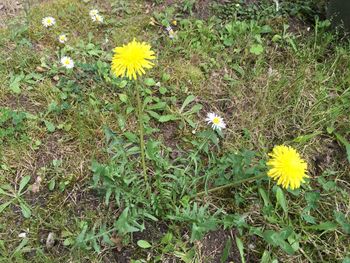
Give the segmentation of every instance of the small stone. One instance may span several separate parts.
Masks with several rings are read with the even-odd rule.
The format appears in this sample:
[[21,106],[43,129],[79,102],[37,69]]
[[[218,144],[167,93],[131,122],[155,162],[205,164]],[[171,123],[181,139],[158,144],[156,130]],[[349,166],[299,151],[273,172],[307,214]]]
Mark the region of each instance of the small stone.
[[54,245],[55,241],[55,234],[52,232],[51,231],[48,235],[46,242],[46,247],[47,249],[51,249]]

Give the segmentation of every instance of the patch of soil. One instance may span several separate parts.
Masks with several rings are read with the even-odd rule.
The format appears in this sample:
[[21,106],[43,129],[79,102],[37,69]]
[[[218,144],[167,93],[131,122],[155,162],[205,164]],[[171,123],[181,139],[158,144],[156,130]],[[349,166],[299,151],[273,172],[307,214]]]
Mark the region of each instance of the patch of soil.
[[13,110],[23,110],[30,113],[34,114],[38,113],[42,110],[42,106],[39,104],[32,101],[26,96],[22,94],[16,96],[10,93],[7,97],[0,102],[0,107],[7,107]]
[[5,27],[6,23],[7,20],[12,17],[15,17],[23,8],[21,1],[9,0],[1,0],[0,3],[0,28]]
[[177,132],[178,128],[176,123],[172,122],[168,122],[159,126],[160,132],[159,134],[162,135],[165,145],[172,148],[175,148],[176,144],[176,140]]
[[46,137],[41,145],[39,150],[36,155],[36,161],[35,163],[36,167],[35,171],[36,170],[49,164],[52,160],[57,159],[62,159],[63,156],[67,154],[62,147],[59,147],[60,142],[59,142],[63,135],[63,132],[58,131],[58,132],[53,133]]
[[[333,166],[332,162],[338,162],[339,159],[339,155],[343,154],[342,153],[342,149],[336,141],[326,138],[324,138],[320,139],[324,141],[324,145],[322,149],[322,152],[319,152],[314,155],[312,159],[313,163],[312,167],[314,167],[313,175],[315,176],[319,176],[326,170],[330,167]],[[340,158],[345,160],[347,158]]]
[[213,2],[210,0],[198,0],[195,5],[195,13],[198,18],[202,19],[206,19],[210,17],[210,4]]
[[[137,232],[133,234],[133,239],[135,244],[138,240],[146,240],[151,243],[156,242],[158,242],[164,235],[167,231],[168,230],[168,226],[163,222],[159,222],[155,223],[145,222],[145,230],[142,232]],[[132,256],[133,257],[138,251],[138,247],[131,245],[129,246],[124,248],[120,251],[115,250],[115,254],[114,256],[115,262],[122,263],[129,263]],[[142,253],[143,251],[139,252]],[[107,261],[110,262],[112,261]],[[173,261],[168,261],[171,262]]]
[[218,230],[209,232],[203,239],[197,243],[198,249],[203,263],[221,263],[221,259],[224,253],[225,247],[228,241],[230,244],[228,251],[228,257],[224,262],[231,262],[240,263],[241,261],[239,251],[236,245],[235,238],[235,230],[226,230],[220,229]]

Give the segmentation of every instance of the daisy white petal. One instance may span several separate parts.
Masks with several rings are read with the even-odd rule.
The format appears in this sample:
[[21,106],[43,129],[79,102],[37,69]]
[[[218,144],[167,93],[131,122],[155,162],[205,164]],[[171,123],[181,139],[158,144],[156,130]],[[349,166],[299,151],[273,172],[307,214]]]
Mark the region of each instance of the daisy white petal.
[[92,21],[100,23],[103,23],[104,20],[102,16],[98,14],[94,15],[96,16],[91,16]]
[[42,23],[44,27],[50,27],[54,25],[55,25],[56,22],[54,18],[52,17],[45,17],[42,19]]
[[67,41],[67,36],[65,34],[61,34],[58,38],[59,42],[63,44]]
[[74,66],[74,61],[69,57],[65,56],[61,58],[61,62],[62,66],[68,69],[72,69]]
[[207,116],[208,117],[204,120],[215,130],[220,130],[226,128],[226,124],[225,123],[221,117],[214,113],[208,113]]
[[99,14],[99,11],[97,9],[94,9],[90,10],[89,14],[91,17],[95,16]]

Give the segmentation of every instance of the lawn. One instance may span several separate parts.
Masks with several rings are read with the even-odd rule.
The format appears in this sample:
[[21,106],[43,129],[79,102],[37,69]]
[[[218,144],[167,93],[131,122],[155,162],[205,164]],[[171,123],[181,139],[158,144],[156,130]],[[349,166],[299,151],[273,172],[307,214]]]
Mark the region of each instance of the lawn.
[[[140,0],[24,0],[20,3],[5,0],[0,9],[0,262],[194,262],[198,263],[243,262],[275,263],[280,262],[350,262],[350,43],[346,36],[326,19],[324,4],[311,0],[304,1]],[[113,62],[130,64],[146,51],[149,59],[132,65],[145,68],[136,75],[125,76],[125,71],[112,67]],[[123,53],[131,55],[123,60]],[[140,48],[136,53],[133,45]]]

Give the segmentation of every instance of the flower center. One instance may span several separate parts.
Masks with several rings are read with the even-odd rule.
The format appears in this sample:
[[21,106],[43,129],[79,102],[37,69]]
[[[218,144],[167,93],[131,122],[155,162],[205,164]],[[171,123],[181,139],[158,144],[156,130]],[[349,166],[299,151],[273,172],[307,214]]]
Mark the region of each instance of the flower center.
[[213,123],[213,124],[217,125],[220,124],[220,119],[218,117],[214,117],[212,121]]
[[68,61],[67,59],[65,62],[66,65],[69,65],[70,63],[69,59]]

